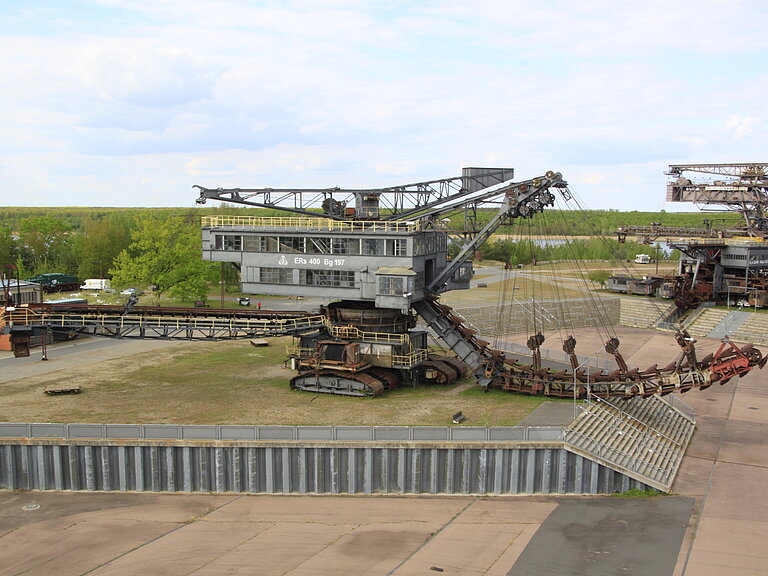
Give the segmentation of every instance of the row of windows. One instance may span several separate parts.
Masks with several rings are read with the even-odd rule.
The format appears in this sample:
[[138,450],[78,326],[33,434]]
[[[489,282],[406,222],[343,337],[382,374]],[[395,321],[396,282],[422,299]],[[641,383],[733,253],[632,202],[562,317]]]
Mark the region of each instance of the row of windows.
[[389,239],[381,239],[333,237],[304,237],[282,236],[228,235],[217,234],[214,238],[214,249],[226,251],[269,252],[292,253],[360,255],[407,256],[408,252],[407,240],[399,238]]
[[[302,269],[257,267],[247,267],[244,280],[248,282],[270,284],[296,285],[353,288],[357,287],[354,271],[319,269]],[[422,289],[424,284],[424,275],[422,273],[407,277],[382,275],[378,277],[378,295],[402,295],[406,293],[413,293],[414,289]]]
[[[10,295],[17,306],[18,305],[32,303],[38,303],[42,302],[42,295],[39,289],[31,290],[23,289],[18,291],[11,282],[10,289]],[[0,303],[4,302],[2,292],[0,292]]]
[[745,254],[728,254],[723,256],[723,260],[734,261],[745,261],[749,260],[750,263],[764,263],[768,262],[768,254],[750,254],[749,256]]
[[[356,288],[355,271],[316,269],[297,269],[298,275],[294,274],[294,269],[286,268],[250,268],[246,269],[246,282],[258,282],[268,284],[282,284],[350,288]],[[258,281],[256,277],[258,271]]]
[[447,252],[447,246],[448,238],[444,235],[431,235],[427,236],[418,236],[414,238],[414,256],[435,254],[441,252]]

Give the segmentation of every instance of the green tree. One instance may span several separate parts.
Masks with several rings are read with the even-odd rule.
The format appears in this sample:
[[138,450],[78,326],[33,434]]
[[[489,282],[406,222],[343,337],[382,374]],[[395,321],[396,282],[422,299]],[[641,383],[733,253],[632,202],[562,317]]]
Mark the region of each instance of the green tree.
[[19,226],[19,243],[21,247],[21,253],[26,267],[35,273],[58,271],[59,272],[74,272],[74,263],[71,250],[72,240],[71,228],[64,220],[51,216],[38,216],[23,219]]
[[158,296],[167,293],[173,297],[185,300],[205,300],[210,284],[219,279],[219,268],[214,263],[203,261],[201,257],[200,229],[196,217],[146,218],[140,221],[137,228],[131,235],[131,242],[128,248],[119,253],[110,272],[116,285],[121,286],[136,284],[144,287],[153,285]]
[[15,263],[17,256],[17,246],[16,241],[10,229],[0,225],[0,266],[9,265]]
[[589,272],[588,276],[591,281],[598,284],[604,289],[608,279],[611,275],[611,272],[607,270],[594,270]]
[[101,219],[87,218],[83,226],[83,232],[76,237],[74,243],[74,253],[76,257],[78,274],[81,278],[98,277],[104,277],[112,266],[114,260],[120,252],[129,246],[131,239],[130,227],[124,223],[115,221],[115,218],[105,218]]

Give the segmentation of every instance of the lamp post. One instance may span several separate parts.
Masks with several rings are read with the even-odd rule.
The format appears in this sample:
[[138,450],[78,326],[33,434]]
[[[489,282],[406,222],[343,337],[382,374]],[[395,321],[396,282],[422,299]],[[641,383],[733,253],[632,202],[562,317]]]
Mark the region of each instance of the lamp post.
[[42,352],[41,361],[48,361],[47,351],[47,347],[48,327],[46,324],[43,329],[42,336]]

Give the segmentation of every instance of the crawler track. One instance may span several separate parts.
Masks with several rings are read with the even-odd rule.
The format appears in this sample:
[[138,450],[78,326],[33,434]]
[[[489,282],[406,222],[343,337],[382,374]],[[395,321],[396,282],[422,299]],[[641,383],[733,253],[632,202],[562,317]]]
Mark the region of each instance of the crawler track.
[[369,373],[362,372],[350,373],[332,370],[319,369],[307,372],[298,375],[291,379],[291,388],[300,390],[321,393],[362,397],[367,396],[378,396],[384,392],[385,384],[389,385],[388,379],[379,376],[373,372]]

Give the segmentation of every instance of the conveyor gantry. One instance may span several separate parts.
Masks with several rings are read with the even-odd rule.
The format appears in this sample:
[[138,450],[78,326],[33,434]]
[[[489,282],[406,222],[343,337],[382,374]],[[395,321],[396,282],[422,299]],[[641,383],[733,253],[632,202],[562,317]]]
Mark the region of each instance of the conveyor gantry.
[[121,312],[121,308],[110,306],[73,305],[66,306],[38,305],[34,306],[6,309],[1,313],[7,330],[11,335],[39,327],[55,330],[124,338],[194,339],[232,339],[265,336],[292,335],[324,326],[325,316],[308,312],[285,312],[265,311],[251,312],[204,308],[198,309],[135,307],[126,312]]

